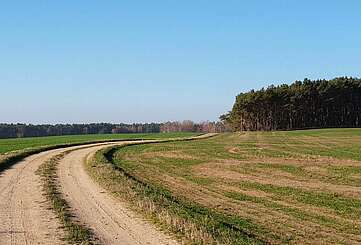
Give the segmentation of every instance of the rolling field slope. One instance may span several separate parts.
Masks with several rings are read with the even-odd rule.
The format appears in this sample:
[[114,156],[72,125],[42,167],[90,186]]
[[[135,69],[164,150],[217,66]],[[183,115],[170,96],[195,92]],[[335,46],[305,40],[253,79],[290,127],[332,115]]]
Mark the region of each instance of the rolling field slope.
[[[282,132],[254,132],[221,134],[212,138],[196,141],[174,142],[128,146],[103,151],[97,153],[99,168],[90,172],[114,191],[134,204],[135,209],[144,212],[156,222],[186,240],[206,243],[217,242],[234,244],[261,243],[337,243],[356,244],[361,242],[361,129],[326,129]],[[107,162],[115,165],[110,169],[101,170],[101,166],[105,167]],[[104,178],[111,174],[112,178]]]

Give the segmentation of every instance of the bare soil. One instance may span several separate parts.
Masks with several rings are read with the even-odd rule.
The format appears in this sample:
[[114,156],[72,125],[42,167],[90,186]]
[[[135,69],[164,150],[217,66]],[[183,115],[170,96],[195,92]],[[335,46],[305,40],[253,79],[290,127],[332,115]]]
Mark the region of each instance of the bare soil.
[[11,168],[1,173],[0,180],[0,244],[11,244],[15,245],[32,244],[65,244],[62,240],[63,234],[62,229],[59,228],[60,224],[55,215],[49,208],[45,198],[42,194],[42,191],[39,177],[35,172],[42,163],[51,157],[59,153],[62,150],[53,150],[28,157],[24,160],[16,164]]

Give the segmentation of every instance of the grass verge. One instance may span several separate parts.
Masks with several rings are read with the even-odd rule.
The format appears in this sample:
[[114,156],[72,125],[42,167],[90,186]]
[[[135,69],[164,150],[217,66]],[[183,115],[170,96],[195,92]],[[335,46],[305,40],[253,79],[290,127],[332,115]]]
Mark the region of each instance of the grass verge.
[[38,169],[37,174],[41,176],[43,190],[44,194],[51,205],[51,207],[59,219],[64,228],[66,235],[64,238],[67,241],[76,244],[96,244],[96,239],[91,230],[83,225],[76,222],[69,208],[69,205],[63,197],[59,189],[59,184],[57,178],[57,164],[64,156],[71,151],[67,151],[53,157],[47,161],[42,164]]

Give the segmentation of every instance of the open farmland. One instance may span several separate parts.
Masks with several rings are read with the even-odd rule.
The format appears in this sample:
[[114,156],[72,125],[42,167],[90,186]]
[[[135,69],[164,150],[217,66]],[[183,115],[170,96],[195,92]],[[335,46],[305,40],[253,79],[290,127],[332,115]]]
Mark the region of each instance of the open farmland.
[[[224,243],[338,243],[355,244],[361,241],[361,129],[326,129],[318,130],[279,132],[255,132],[222,134],[208,139],[191,141],[136,145],[114,148],[98,153],[98,162],[108,160],[116,167],[105,170],[91,168],[90,172],[101,182],[139,206],[138,210],[143,211],[156,222],[186,240],[201,243],[219,242]],[[112,173],[112,178],[101,178]],[[100,153],[106,158],[101,159]]]
[[195,133],[180,132],[178,133],[165,133],[131,134],[98,134],[78,135],[58,136],[38,137],[20,138],[4,139],[0,139],[0,154],[6,153],[12,151],[23,150],[29,148],[33,148],[66,144],[85,143],[99,141],[121,140],[130,139],[160,139],[165,138],[184,137],[196,135]]

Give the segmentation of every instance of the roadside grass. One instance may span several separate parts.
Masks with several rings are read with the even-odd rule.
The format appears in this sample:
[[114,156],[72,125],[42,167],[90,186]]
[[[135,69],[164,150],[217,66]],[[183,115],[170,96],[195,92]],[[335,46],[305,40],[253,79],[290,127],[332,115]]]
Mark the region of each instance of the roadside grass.
[[[96,154],[98,158],[103,155],[104,159],[96,159],[89,168],[95,178],[101,179],[104,185],[111,185],[113,190],[125,200],[132,199],[131,203],[150,201],[149,206],[167,215],[188,220],[190,226],[202,231],[209,240],[187,234],[186,229],[177,226],[145,208],[140,204],[138,210],[146,213],[158,222],[180,236],[192,241],[197,241],[202,244],[213,242],[240,244],[249,242],[274,243],[361,243],[361,190],[356,187],[361,187],[361,129],[328,129],[279,132],[224,133],[212,138],[194,141],[157,143],[148,145],[136,145],[123,147]],[[232,229],[216,233],[212,232],[220,221],[234,224],[248,235],[235,232]],[[203,223],[191,218],[203,219],[195,214],[192,204],[208,211],[203,213],[213,222]],[[253,238],[250,240],[234,239],[233,236]],[[190,216],[181,216],[179,209]],[[178,203],[182,206],[173,206],[172,202]],[[118,194],[126,191],[129,194]]]
[[67,151],[53,157],[47,161],[42,164],[37,171],[37,173],[41,178],[43,190],[47,200],[50,204],[52,209],[55,213],[63,226],[66,233],[65,240],[71,243],[78,244],[95,244],[96,240],[91,230],[83,225],[75,221],[74,217],[71,212],[68,204],[62,195],[59,188],[59,184],[57,178],[57,164],[62,158],[71,151]]

